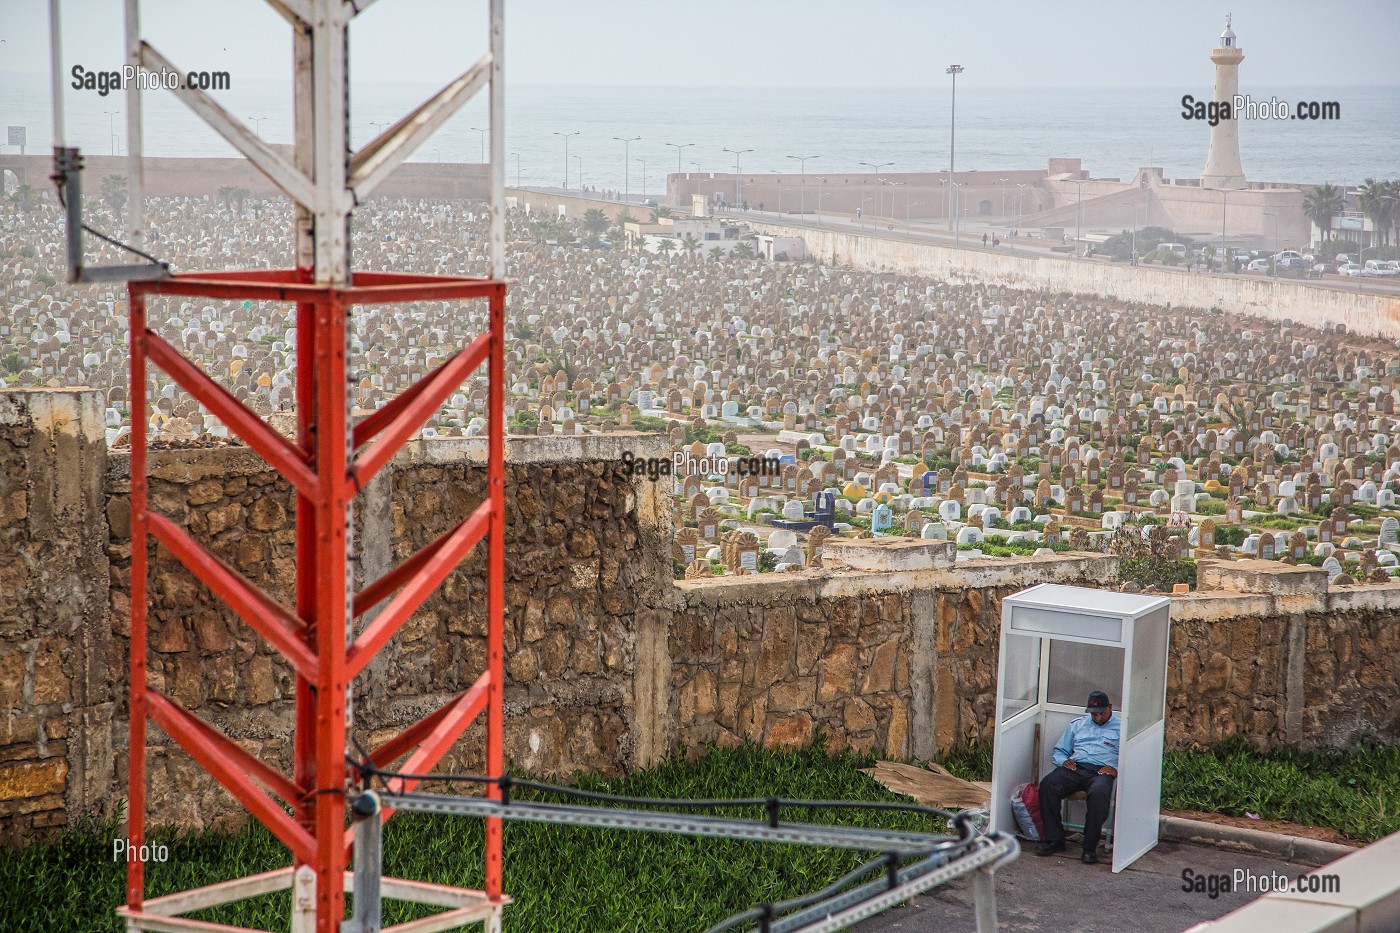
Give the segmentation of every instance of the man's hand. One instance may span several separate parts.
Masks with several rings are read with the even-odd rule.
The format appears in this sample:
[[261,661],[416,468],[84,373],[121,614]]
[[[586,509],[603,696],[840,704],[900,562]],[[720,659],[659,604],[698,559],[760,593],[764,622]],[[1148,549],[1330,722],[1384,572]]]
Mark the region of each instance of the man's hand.
[[1077,770],[1078,764],[1072,759],[1067,759],[1062,766],[1072,771]]
[[1097,774],[1110,776],[1115,778],[1118,774],[1116,768],[1109,766],[1103,766],[1098,769]]

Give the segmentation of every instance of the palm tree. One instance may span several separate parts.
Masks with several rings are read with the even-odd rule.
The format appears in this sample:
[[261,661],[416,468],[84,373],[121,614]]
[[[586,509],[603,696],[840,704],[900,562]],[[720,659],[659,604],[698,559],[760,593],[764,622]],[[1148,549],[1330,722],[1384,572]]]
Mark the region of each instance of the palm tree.
[[754,249],[751,242],[747,240],[741,240],[731,249],[730,254],[731,258],[746,259],[750,259],[754,257]]
[[20,184],[10,196],[10,197],[22,211],[26,211],[32,210],[35,201],[36,193],[34,188],[27,184]]
[[675,251],[677,244],[673,237],[660,237],[657,246],[657,251],[663,254],[669,254]]
[[585,230],[591,237],[595,238],[606,230],[610,224],[606,216],[599,208],[590,208],[583,214],[583,226]]
[[116,174],[110,174],[104,177],[102,184],[102,195],[112,208],[115,215],[120,215],[126,202],[126,188],[127,180],[124,176]]
[[661,205],[656,212],[657,216],[661,218],[670,217],[672,213],[671,207],[667,205]]
[[1320,229],[1325,231],[1326,240],[1332,239],[1331,231],[1333,218],[1342,211],[1344,200],[1343,193],[1332,184],[1325,184],[1316,187],[1309,191],[1304,200],[1304,214]]
[[693,256],[701,248],[701,242],[694,234],[686,233],[683,237],[681,243],[682,248],[688,256]]
[[1358,187],[1358,204],[1363,213],[1372,220],[1374,230],[1381,235],[1383,243],[1389,244],[1389,230],[1395,213],[1394,209],[1396,202],[1395,193],[1396,183],[1383,181],[1379,182],[1371,178],[1366,178],[1362,186]]
[[233,187],[231,196],[236,203],[239,213],[243,213],[245,199],[251,196],[249,189],[242,187]]

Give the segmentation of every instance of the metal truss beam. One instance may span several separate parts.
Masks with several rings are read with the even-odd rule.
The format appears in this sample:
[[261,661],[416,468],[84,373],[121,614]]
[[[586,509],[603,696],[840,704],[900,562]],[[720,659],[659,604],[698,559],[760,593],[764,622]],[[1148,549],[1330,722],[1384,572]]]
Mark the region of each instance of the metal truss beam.
[[[309,861],[315,857],[317,841],[258,786],[258,781],[267,780],[279,783],[264,766],[258,768],[252,764],[257,761],[230,741],[156,691],[147,689],[145,693],[146,704],[151,718],[193,758],[213,776],[289,848],[297,858]],[[250,765],[256,769],[250,774]]]
[[363,203],[388,176],[397,167],[429,138],[490,80],[491,58],[489,52],[471,67],[361,149],[351,159],[350,186],[358,203]]
[[169,519],[155,513],[148,513],[147,518],[152,536],[165,546],[218,596],[225,601],[265,639],[288,659],[302,676],[313,677],[316,669],[316,657],[305,645],[306,627],[273,599],[219,558],[205,550]]

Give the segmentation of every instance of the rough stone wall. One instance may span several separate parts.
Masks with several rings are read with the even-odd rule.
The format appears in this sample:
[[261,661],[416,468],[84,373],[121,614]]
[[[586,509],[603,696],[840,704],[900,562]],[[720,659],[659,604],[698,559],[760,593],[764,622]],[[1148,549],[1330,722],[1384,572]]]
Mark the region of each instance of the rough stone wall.
[[68,809],[86,809],[110,791],[110,749],[90,724],[110,717],[112,693],[103,646],[107,627],[106,532],[100,481],[106,455],[100,392],[82,390],[52,391],[0,390],[0,838],[26,837],[41,829],[64,824]]
[[[673,583],[669,559],[673,514],[668,488],[625,474],[620,455],[665,456],[666,442],[655,435],[513,440],[507,447],[506,752],[512,768],[545,773],[610,772],[652,762],[672,748],[752,739],[772,745],[802,742],[821,729],[833,745],[921,759],[991,732],[1001,600],[1041,581],[1094,585],[1115,577],[1114,557],[1069,554],[924,571],[829,571]],[[76,391],[0,391],[0,837],[28,838],[83,811],[110,816],[125,795],[130,568],[129,457],[105,451],[98,394]],[[1342,747],[1363,739],[1400,741],[1400,585],[1329,586],[1319,570],[1239,561],[1200,569],[1210,589],[1175,598],[1168,672],[1168,743],[1211,745],[1238,734],[1257,746]],[[262,758],[285,769],[290,763],[294,681],[288,666],[162,549],[151,545],[149,682]],[[151,505],[288,606],[295,580],[293,494],[254,454],[240,447],[151,453]],[[482,555],[456,569],[356,682],[354,733],[371,746],[470,686],[484,666]],[[467,514],[484,493],[484,443],[440,439],[411,445],[358,498],[354,531],[356,588],[377,578]],[[150,809],[156,820],[196,827],[242,817],[242,810],[153,725],[150,730]],[[447,757],[445,768],[480,768],[470,740]]]
[[957,570],[896,573],[808,573],[790,580],[744,578],[679,585],[685,601],[671,628],[667,666],[671,688],[668,739],[691,748],[711,741],[724,746],[748,739],[770,745],[803,744],[819,730],[827,736],[829,747],[876,751],[893,758],[927,758],[973,738],[989,740],[994,716],[1001,601],[1007,595],[1043,581],[1090,584],[1110,573],[1111,557],[1030,558],[1015,565],[990,565]]
[[[661,439],[612,437],[592,441],[584,457],[565,444],[512,444],[507,476],[506,754],[516,768],[546,773],[616,770],[630,761],[634,612],[647,605],[665,568],[646,554],[662,554],[656,491],[628,477],[619,460],[622,449],[661,448]],[[291,768],[295,681],[291,667],[163,548],[150,545],[149,684],[284,771]],[[155,451],[149,456],[150,505],[286,606],[295,606],[295,501],[292,490],[252,452],[239,447],[193,451]],[[354,734],[371,748],[471,686],[486,668],[484,545],[453,571],[355,682]],[[378,476],[356,503],[354,539],[356,589],[370,583],[464,518],[485,497],[484,443],[451,441],[413,447]],[[124,786],[127,761],[126,673],[130,583],[129,456],[114,454],[106,478],[116,635],[107,676],[123,700],[109,722],[109,740],[118,757],[114,788]],[[241,814],[241,808],[157,728],[151,727],[148,759],[150,811],[187,827]],[[443,760],[443,770],[481,770],[482,743],[466,740]],[[373,610],[356,623],[359,630],[375,616]]]

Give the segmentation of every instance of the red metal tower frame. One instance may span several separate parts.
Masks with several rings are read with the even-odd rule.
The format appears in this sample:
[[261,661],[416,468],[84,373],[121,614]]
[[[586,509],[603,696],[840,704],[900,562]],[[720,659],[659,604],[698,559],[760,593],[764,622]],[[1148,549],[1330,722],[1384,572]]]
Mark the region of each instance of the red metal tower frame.
[[[504,593],[504,282],[496,279],[358,272],[346,288],[312,284],[307,270],[195,273],[129,285],[131,356],[131,579],[129,801],[128,842],[138,847],[145,841],[146,717],[157,724],[291,850],[294,867],[145,901],[143,864],[129,862],[126,907],[119,910],[131,930],[234,930],[184,918],[178,914],[285,887],[294,887],[293,933],[341,933],[351,836],[347,828],[347,696],[354,679],[452,569],[484,538],[488,542],[487,669],[469,689],[370,753],[380,767],[411,752],[402,769],[413,774],[430,770],[478,715],[486,712],[486,772],[493,777],[503,774],[502,672]],[[149,509],[147,478],[147,366],[157,365],[274,467],[296,489],[297,606],[291,611],[188,536],[177,524]],[[165,547],[287,661],[296,672],[294,767],[290,778],[260,760],[147,684],[147,546],[151,537]],[[488,482],[486,499],[460,523],[379,579],[351,595],[348,570],[351,501],[473,371],[488,366]],[[147,326],[146,302],[154,294],[295,302],[297,345],[297,435],[294,442],[281,436]],[[346,310],[355,304],[487,298],[490,328],[392,401],[356,425],[347,422]],[[398,880],[385,895],[451,907],[457,923],[485,920],[488,929],[499,928],[501,912],[501,820],[486,820],[485,886],[480,892]],[[346,623],[388,599],[381,613],[355,635]],[[394,930],[442,929],[420,920]]]

